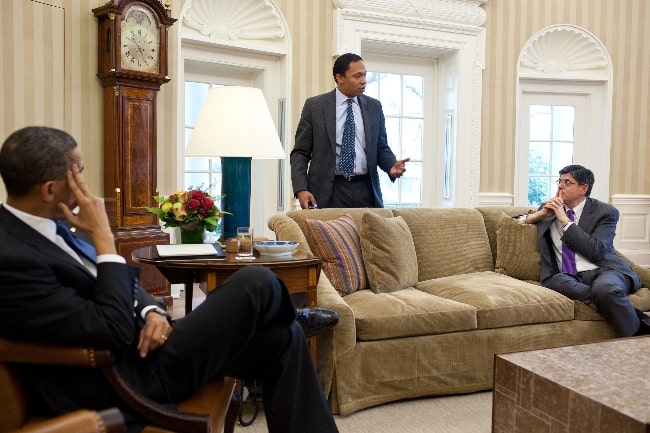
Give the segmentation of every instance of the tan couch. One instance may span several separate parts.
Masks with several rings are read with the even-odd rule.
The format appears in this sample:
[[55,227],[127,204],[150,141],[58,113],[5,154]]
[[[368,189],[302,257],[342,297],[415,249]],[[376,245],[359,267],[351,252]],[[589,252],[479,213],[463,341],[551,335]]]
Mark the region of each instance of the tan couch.
[[[318,283],[318,305],[336,310],[340,316],[340,322],[333,330],[318,338],[318,371],[333,412],[343,415],[386,402],[414,397],[469,392],[491,389],[493,382],[493,359],[496,352],[508,352],[582,343],[611,338],[613,333],[608,323],[593,309],[542,287],[534,280],[539,271],[539,255],[535,239],[535,227],[521,224],[503,214],[513,215],[525,213],[528,208],[488,207],[473,209],[328,209],[295,211],[269,218],[268,225],[279,240],[300,241],[299,249],[310,252],[308,220],[334,220],[345,214],[352,215],[359,233],[367,277],[366,288],[342,296],[323,272]],[[631,296],[632,302],[643,311],[650,311],[650,290],[643,288]],[[638,269],[647,287],[650,282],[650,271]],[[405,222],[408,229],[406,233],[398,232]],[[363,217],[369,212],[383,218]],[[413,275],[414,267],[416,280],[408,284]],[[402,220],[383,220],[398,217]]]

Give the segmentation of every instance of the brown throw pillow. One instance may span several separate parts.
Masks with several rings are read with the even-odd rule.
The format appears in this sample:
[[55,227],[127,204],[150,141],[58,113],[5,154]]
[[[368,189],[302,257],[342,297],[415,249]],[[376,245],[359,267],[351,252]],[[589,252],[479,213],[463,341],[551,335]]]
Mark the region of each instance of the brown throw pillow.
[[307,229],[307,239],[313,253],[322,260],[324,273],[342,297],[358,290],[367,288],[367,280],[362,257],[358,230],[353,218],[348,213],[337,219],[324,221],[313,219],[306,219]]
[[418,280],[418,263],[412,236],[407,224],[402,217],[385,218],[372,213],[367,213],[362,216],[361,233],[361,248],[370,289],[377,293],[387,293],[417,285]]
[[526,224],[511,217],[504,213],[502,213],[499,218],[497,226],[496,237],[497,251],[495,267],[496,272],[501,273],[522,280],[530,280],[539,281],[541,257],[537,242],[537,226],[532,224]]

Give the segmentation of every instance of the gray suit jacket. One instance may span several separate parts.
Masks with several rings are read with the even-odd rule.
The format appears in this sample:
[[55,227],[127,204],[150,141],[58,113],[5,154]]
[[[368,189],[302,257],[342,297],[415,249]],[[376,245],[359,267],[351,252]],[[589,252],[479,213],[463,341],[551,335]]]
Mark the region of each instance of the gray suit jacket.
[[[617,255],[613,244],[619,213],[615,207],[587,196],[585,205],[578,224],[571,225],[564,233],[562,241],[568,244],[575,252],[580,254],[596,265],[619,271],[631,278],[633,291],[641,287],[641,280],[626,261]],[[541,263],[540,280],[543,284],[556,273],[560,272],[551,246],[550,229],[556,218],[554,216],[538,222],[538,243],[542,258]]]
[[[319,207],[329,207],[334,179],[336,164],[336,90],[310,98],[305,102],[295,137],[295,144],[290,156],[292,182],[294,194],[303,190],[308,190],[313,194]],[[377,167],[388,173],[397,160],[387,143],[385,120],[381,104],[378,100],[364,95],[358,97],[365,133],[367,166],[372,183],[375,199],[375,207],[383,207],[383,203],[379,181]]]

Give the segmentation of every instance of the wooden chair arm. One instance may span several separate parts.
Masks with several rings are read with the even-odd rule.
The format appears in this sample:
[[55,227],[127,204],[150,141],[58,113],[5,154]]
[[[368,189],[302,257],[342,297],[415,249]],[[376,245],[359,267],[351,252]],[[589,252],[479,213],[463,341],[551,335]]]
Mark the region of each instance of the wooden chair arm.
[[123,416],[119,410],[115,408],[99,411],[100,412],[84,409],[79,410],[56,417],[44,420],[32,421],[18,429],[13,431],[13,433],[61,433],[65,432],[76,433],[95,433],[99,432],[114,433],[125,433],[126,430]]
[[173,431],[190,433],[195,432],[208,432],[208,416],[202,415],[178,412],[173,408],[156,402],[143,395],[131,386],[117,370],[116,366],[102,367],[105,376],[113,389],[124,402],[131,408],[151,423],[168,429]]
[[212,431],[217,432],[223,428],[226,419],[233,425],[232,409],[238,406],[230,405],[231,412],[227,412],[235,387],[235,380],[231,378],[210,382],[200,389],[191,398],[175,407],[160,404],[143,395],[124,379],[117,369],[114,356],[109,350],[97,350],[90,348],[57,345],[48,343],[12,341],[0,338],[0,362],[42,364],[54,364],[101,368],[105,376],[116,393],[128,406],[154,426],[180,433],[208,432]]
[[95,367],[110,365],[114,364],[114,355],[108,350],[96,350],[90,347],[64,346],[49,343],[14,341],[0,338],[0,362],[43,364],[54,364],[78,366]]

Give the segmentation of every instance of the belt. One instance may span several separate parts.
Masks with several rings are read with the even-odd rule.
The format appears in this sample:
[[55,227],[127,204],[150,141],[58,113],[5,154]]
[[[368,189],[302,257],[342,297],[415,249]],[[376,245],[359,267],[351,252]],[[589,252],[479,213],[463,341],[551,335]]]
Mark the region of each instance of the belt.
[[353,182],[364,181],[368,179],[370,175],[364,174],[366,175],[356,175],[352,174],[347,176],[340,175],[336,175],[335,178],[336,179],[340,180],[344,180],[348,182]]

